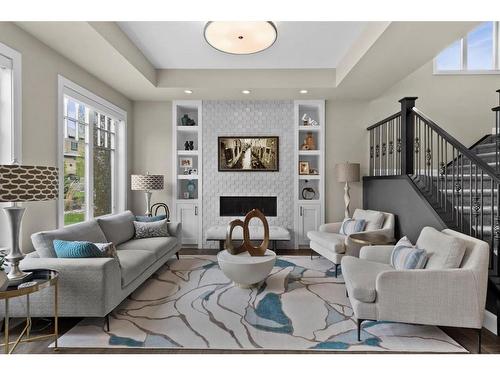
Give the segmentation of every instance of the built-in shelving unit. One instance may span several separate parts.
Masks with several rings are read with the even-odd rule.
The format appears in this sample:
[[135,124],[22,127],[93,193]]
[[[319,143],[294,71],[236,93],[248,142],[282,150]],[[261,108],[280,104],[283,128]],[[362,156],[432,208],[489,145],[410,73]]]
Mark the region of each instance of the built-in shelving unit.
[[325,175],[325,119],[324,100],[296,100],[294,104],[295,154],[295,187],[294,191],[295,201],[295,242],[300,247],[306,247],[310,245],[306,233],[311,230],[317,230],[320,224],[324,223],[325,201],[324,197]]
[[172,115],[173,131],[172,138],[173,162],[172,169],[177,177],[173,185],[174,219],[182,223],[182,236],[183,244],[200,248],[202,244],[202,175],[202,106],[202,102],[193,100],[173,101]]

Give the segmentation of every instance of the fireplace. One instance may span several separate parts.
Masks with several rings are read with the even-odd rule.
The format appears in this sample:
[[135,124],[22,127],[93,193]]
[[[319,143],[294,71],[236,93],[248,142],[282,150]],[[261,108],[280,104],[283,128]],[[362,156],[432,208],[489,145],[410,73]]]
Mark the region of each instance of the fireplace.
[[277,197],[273,196],[220,196],[220,216],[244,216],[253,209],[259,209],[266,216],[277,216]]

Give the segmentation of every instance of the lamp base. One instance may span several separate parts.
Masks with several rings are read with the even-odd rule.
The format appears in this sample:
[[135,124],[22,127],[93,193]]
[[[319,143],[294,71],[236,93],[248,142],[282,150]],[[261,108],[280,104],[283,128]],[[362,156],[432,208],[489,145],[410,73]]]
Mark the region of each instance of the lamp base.
[[10,267],[10,270],[7,276],[9,280],[15,282],[24,280],[29,274],[26,273],[20,270],[19,265],[24,256],[19,247],[19,237],[21,222],[25,209],[14,204],[13,206],[7,207],[3,207],[8,220],[11,232],[11,246],[10,251],[5,258],[5,260]]

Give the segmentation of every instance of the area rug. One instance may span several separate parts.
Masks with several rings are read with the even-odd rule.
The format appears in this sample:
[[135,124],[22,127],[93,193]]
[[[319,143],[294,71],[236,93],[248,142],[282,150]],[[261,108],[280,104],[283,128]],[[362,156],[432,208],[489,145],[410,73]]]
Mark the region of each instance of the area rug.
[[116,309],[110,318],[110,332],[105,332],[103,319],[86,318],[60,338],[59,346],[63,348],[154,348],[238,350],[318,350],[329,351],[466,352],[466,350],[437,327],[380,322],[364,322],[361,342],[357,342],[356,325],[346,292],[342,277],[335,278],[333,264],[324,258],[311,259],[303,256],[283,256],[278,258],[271,274],[259,288],[240,289],[227,279],[219,268],[215,256],[185,256],[178,260],[171,259]]

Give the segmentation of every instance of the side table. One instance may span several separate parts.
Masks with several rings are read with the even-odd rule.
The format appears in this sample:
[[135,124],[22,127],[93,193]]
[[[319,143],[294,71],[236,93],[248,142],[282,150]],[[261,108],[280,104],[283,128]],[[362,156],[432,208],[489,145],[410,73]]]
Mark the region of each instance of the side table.
[[358,244],[367,246],[380,245],[390,245],[395,243],[395,240],[384,235],[383,234],[366,232],[355,233],[350,235],[350,239],[354,242]]
[[[11,286],[6,290],[0,292],[0,300],[5,300],[4,342],[0,347],[3,346],[5,354],[12,354],[19,343],[24,343],[53,337],[55,341],[55,348],[57,351],[58,327],[58,272],[53,270],[45,269],[23,270],[33,274],[28,282],[34,282],[34,284],[26,287],[20,288],[16,286]],[[30,307],[30,295],[51,286],[54,286],[54,332],[46,335],[34,337],[30,337],[31,324]],[[10,341],[9,332],[9,300],[12,298],[26,296],[26,324],[16,341]]]

